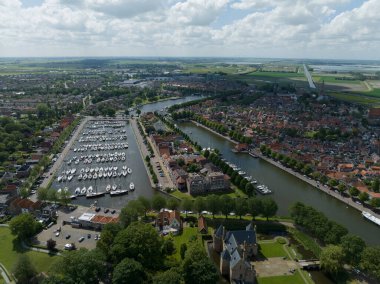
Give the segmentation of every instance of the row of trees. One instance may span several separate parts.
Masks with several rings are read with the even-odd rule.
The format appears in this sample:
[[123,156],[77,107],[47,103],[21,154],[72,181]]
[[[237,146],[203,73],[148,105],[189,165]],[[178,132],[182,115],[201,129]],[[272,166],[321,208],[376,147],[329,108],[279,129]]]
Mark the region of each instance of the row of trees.
[[226,174],[230,176],[231,180],[231,182],[245,193],[250,196],[254,195],[255,193],[255,189],[253,185],[246,179],[235,170],[224,160],[216,153],[214,152],[210,153],[207,149],[205,152],[204,150],[204,155],[207,159],[208,158]]
[[232,212],[241,218],[243,215],[250,214],[254,218],[260,215],[267,218],[275,216],[278,209],[277,203],[271,198],[262,198],[252,197],[247,199],[245,198],[238,198],[234,199],[227,195],[209,195],[205,197],[199,196],[193,200],[189,199],[184,199],[180,201],[174,198],[166,199],[157,193],[151,200],[141,196],[136,200],[130,201],[127,206],[123,208],[120,214],[121,223],[125,226],[137,220],[151,210],[159,211],[163,208],[168,208],[174,210],[181,209],[187,212],[191,211],[200,214],[205,211],[211,213],[213,217],[217,214],[223,214],[227,218]]
[[40,187],[37,192],[37,198],[38,200],[43,202],[48,201],[55,203],[59,202],[60,203],[66,206],[68,205],[71,199],[71,195],[69,191],[63,190],[62,189],[59,193],[55,188],[50,188]]
[[380,247],[367,247],[364,241],[359,237],[354,235],[348,234],[348,230],[344,227],[330,220],[322,213],[311,207],[298,202],[291,207],[291,215],[295,223],[303,228],[320,242],[327,245],[322,251],[320,255],[321,264],[322,268],[336,278],[343,274],[344,270],[344,264],[348,264],[354,266],[359,267],[375,278],[380,279]]
[[[366,192],[360,192],[355,186],[349,187],[345,184],[335,179],[329,178],[321,173],[313,170],[313,166],[310,164],[304,163],[293,158],[287,156],[283,154],[275,152],[265,145],[261,145],[260,150],[262,154],[272,159],[276,160],[280,162],[284,165],[296,171],[309,176],[315,180],[319,181],[323,184],[326,184],[333,188],[337,190],[342,194],[348,194],[352,197],[358,199],[363,203],[369,201],[369,204],[373,207],[380,207],[380,198],[373,198],[370,200],[370,195]],[[374,179],[373,181],[368,181],[368,186],[372,188],[375,192],[380,187],[380,183],[378,179]]]

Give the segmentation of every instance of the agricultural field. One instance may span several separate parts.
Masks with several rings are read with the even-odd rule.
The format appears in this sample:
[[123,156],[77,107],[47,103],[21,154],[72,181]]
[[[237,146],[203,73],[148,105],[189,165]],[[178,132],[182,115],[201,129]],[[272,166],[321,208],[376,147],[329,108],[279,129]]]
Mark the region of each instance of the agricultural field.
[[189,65],[184,68],[183,73],[203,74],[212,73],[217,73],[219,72],[229,74],[241,74],[248,73],[252,72],[256,70],[256,69],[257,68],[246,65],[242,65],[232,64],[231,65],[225,64],[218,65],[210,64],[211,65],[205,64],[196,64],[192,65]]
[[295,275],[287,276],[278,276],[270,277],[258,278],[258,284],[299,284],[297,283],[301,284],[305,283],[300,274],[297,270],[294,274]]
[[365,92],[361,93],[362,94],[356,93],[347,93],[331,92],[333,93],[329,93],[329,95],[337,99],[353,103],[356,103],[370,106],[375,107],[380,107],[380,94],[377,96],[370,96],[366,95],[369,93]]
[[314,74],[312,75],[314,82],[318,83],[322,83],[324,81],[325,83],[329,83],[348,84],[361,84],[361,81],[357,80],[356,80],[351,76],[344,75],[346,76],[338,75],[322,75],[318,74],[316,75]]

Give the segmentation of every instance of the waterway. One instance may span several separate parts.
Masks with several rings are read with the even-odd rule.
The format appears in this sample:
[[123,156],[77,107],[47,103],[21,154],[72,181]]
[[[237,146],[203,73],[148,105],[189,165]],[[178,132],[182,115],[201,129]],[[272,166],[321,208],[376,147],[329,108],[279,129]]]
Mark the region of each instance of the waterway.
[[302,181],[290,174],[285,172],[269,163],[263,160],[253,158],[247,154],[235,153],[231,151],[234,144],[215,134],[190,122],[178,124],[180,128],[191,136],[191,138],[199,143],[204,147],[218,148],[225,159],[233,163],[262,183],[266,185],[274,192],[272,196],[279,206],[278,215],[289,215],[289,209],[291,205],[298,201],[302,202],[315,208],[321,211],[329,218],[344,226],[353,234],[360,236],[369,244],[380,245],[380,228],[373,224],[363,219],[360,212],[346,205],[332,197],[324,193]]

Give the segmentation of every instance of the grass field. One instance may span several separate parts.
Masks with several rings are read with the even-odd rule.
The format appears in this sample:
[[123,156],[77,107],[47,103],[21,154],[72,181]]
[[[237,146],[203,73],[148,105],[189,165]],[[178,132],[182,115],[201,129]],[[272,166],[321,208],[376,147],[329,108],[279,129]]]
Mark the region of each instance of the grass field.
[[265,242],[259,243],[259,248],[262,255],[267,258],[276,257],[282,257],[287,256],[287,255],[283,248],[283,245],[278,243],[279,242],[273,241],[275,242]]
[[198,229],[195,227],[185,227],[183,230],[182,234],[177,236],[173,236],[173,239],[176,250],[174,257],[179,260],[181,259],[180,254],[180,248],[183,243],[185,243],[188,245],[191,238],[195,236],[200,245],[202,245],[202,242],[199,236],[198,235]]
[[186,73],[193,73],[200,74],[215,73],[222,72],[228,74],[234,74],[247,73],[255,71],[256,69],[252,67],[237,65],[226,66],[208,65],[195,65],[193,66],[188,66],[188,68],[185,68],[183,72]]
[[293,274],[295,275],[285,276],[276,276],[272,277],[258,278],[258,284],[303,284],[304,282],[298,271]]
[[351,78],[353,77],[345,76],[333,76],[313,75],[313,80],[317,83],[322,83],[323,80],[326,83],[331,83],[350,84],[359,84],[362,83],[358,80],[339,80],[336,78],[342,77],[347,78]]
[[256,71],[258,72],[253,72],[248,74],[252,76],[264,77],[281,78],[285,78],[300,77],[304,77],[304,74],[288,72],[266,72]]
[[24,254],[28,256],[38,272],[48,271],[51,266],[53,262],[58,256],[51,256],[47,254],[38,252],[31,251],[27,251],[23,249],[17,244],[14,245],[14,241],[15,237],[10,232],[9,228],[4,227],[0,227],[0,261],[7,269],[10,273],[12,271],[14,263],[15,263],[19,255]]
[[[378,98],[377,99],[376,95],[372,96],[366,96],[371,92],[364,92],[360,94],[358,93],[353,94],[345,93],[340,93],[332,92],[334,93],[329,93],[329,95],[337,99],[353,103],[368,105],[376,107],[376,106],[380,106],[380,94],[378,94]],[[375,90],[373,91],[374,93],[372,94],[376,94]]]

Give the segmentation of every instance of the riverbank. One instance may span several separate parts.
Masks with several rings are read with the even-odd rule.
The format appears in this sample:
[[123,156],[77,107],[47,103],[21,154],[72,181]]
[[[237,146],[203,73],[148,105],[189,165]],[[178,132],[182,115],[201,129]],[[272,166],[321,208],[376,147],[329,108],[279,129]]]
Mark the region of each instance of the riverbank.
[[[318,182],[291,169],[284,166],[279,162],[273,160],[263,155],[258,151],[254,151],[254,155],[267,162],[288,173],[307,183],[317,189],[322,191],[327,194],[335,198],[357,210],[361,212],[364,211],[370,211],[362,205],[359,204],[354,202],[351,198],[342,196],[340,193],[335,192],[335,191],[330,189],[330,187],[324,185]],[[371,211],[371,214],[377,217],[378,218],[380,218],[380,215],[375,213]]]
[[[342,196],[341,194],[336,192],[328,187],[316,182],[308,177],[301,174],[291,169],[284,166],[280,163],[269,158],[263,155],[258,151],[254,151],[254,155],[276,167],[297,178],[308,184],[313,187],[329,195],[351,207],[361,212],[364,211],[369,211],[369,209],[364,207],[364,206],[354,202],[351,198]],[[197,127],[201,127],[210,132],[211,132],[236,145],[238,143],[230,138],[219,133],[197,122],[191,120],[191,122],[197,126]],[[371,214],[380,219],[380,215],[375,213],[371,211]]]
[[229,137],[219,133],[212,129],[204,125],[192,120],[189,120],[196,125],[205,129],[223,138],[236,145],[238,144],[240,144]]

